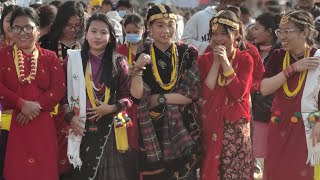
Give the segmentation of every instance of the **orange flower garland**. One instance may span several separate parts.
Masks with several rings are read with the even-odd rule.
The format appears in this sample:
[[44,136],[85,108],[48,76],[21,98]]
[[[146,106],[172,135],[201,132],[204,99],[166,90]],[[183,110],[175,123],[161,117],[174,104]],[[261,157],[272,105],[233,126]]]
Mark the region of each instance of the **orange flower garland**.
[[38,57],[39,53],[37,47],[33,52],[33,54],[31,60],[31,68],[30,73],[28,77],[25,76],[25,63],[23,55],[21,50],[19,50],[14,44],[14,61],[16,68],[17,73],[19,80],[22,84],[26,83],[31,84],[31,81],[35,80],[36,75],[37,71]]

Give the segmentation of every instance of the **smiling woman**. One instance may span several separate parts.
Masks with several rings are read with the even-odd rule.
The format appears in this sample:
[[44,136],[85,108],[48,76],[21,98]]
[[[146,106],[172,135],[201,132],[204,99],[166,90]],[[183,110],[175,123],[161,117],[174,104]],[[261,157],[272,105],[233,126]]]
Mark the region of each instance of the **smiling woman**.
[[[115,53],[116,43],[116,38],[115,33],[106,15],[104,14],[94,14],[89,19],[85,30],[86,36],[82,50],[68,50],[68,58],[64,65],[67,74],[68,84],[68,93],[63,102],[66,106],[66,119],[70,124],[72,131],[69,135],[68,155],[74,167],[72,179],[76,180],[80,179],[111,180],[135,180],[139,178],[134,168],[135,158],[133,151],[119,152],[117,146],[114,122],[114,116],[120,112],[131,106],[132,103],[129,97],[130,78],[128,76],[128,67],[125,59],[121,56]],[[79,81],[73,82],[74,74],[78,74],[77,77]],[[79,93],[73,89],[80,89]],[[81,79],[84,84],[78,83]]]
[[261,92],[263,95],[274,94],[274,98],[272,106],[272,113],[271,124],[269,122],[267,152],[264,175],[266,180],[283,179],[302,180],[313,180],[315,176],[316,170],[319,166],[319,162],[320,148],[319,142],[320,136],[319,109],[320,105],[319,100],[319,66],[320,64],[319,51],[312,46],[317,33],[314,28],[313,21],[310,14],[305,11],[295,11],[286,13],[281,19],[279,28],[276,32],[282,44],[282,49],[275,50],[270,56],[263,79],[261,83]]
[[[65,88],[64,73],[55,54],[36,45],[37,40],[39,36],[39,18],[36,12],[31,8],[26,8],[18,7],[13,13],[10,21],[11,29],[15,43],[13,46],[8,46],[0,50],[0,55],[2,58],[0,65],[1,69],[0,74],[0,90],[1,102],[5,110],[13,110],[10,134],[7,149],[4,174],[5,178],[13,180],[32,179],[57,180],[57,143],[55,127],[52,119],[50,113],[53,109],[54,105],[58,103],[65,93]],[[15,171],[19,168],[19,174]]]

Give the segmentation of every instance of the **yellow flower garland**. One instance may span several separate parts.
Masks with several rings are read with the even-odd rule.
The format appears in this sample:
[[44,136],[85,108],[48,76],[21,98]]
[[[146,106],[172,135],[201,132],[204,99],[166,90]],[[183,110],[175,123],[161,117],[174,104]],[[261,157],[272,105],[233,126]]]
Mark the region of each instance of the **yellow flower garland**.
[[151,50],[152,66],[153,74],[155,78],[155,79],[160,86],[165,90],[169,90],[173,88],[177,81],[178,71],[178,60],[176,51],[176,47],[175,43],[173,43],[172,48],[172,63],[173,69],[171,73],[171,79],[169,83],[168,84],[164,84],[159,74],[159,72],[157,66],[156,60],[155,53],[153,45],[151,45]]
[[[92,83],[91,81],[93,81],[91,78],[90,79],[91,75],[89,71],[89,65],[87,65],[86,70],[85,77],[85,81],[87,93],[89,100],[93,108],[96,108],[97,106],[97,105],[95,101],[94,93]],[[110,95],[110,88],[107,88],[106,86],[105,91],[104,103],[108,103]],[[90,63],[89,61],[88,64]]]
[[[296,88],[292,91],[290,91],[288,85],[287,80],[282,86],[284,91],[287,97],[293,97],[297,95],[301,89],[304,81],[307,74],[307,70],[306,70],[301,73],[300,71],[300,74],[298,84]],[[287,51],[284,58],[283,63],[283,70],[290,66],[290,53]],[[306,58],[310,57],[310,49],[308,48],[307,47],[304,53],[304,58]]]
[[[222,78],[221,72],[220,74],[219,72],[218,79],[218,84],[221,86],[225,86],[226,82],[225,78]],[[232,59],[231,57],[230,63],[232,67],[232,64],[235,58],[237,50],[235,49],[233,52]]]

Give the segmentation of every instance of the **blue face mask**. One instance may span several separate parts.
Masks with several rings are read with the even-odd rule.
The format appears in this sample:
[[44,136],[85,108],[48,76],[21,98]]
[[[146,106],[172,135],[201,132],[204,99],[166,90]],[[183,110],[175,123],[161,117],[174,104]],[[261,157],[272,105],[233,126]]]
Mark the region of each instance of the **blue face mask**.
[[118,12],[119,15],[122,19],[127,13],[127,11],[125,10],[121,10],[119,11]]
[[142,39],[141,34],[126,34],[125,39],[126,42],[131,43],[137,43]]

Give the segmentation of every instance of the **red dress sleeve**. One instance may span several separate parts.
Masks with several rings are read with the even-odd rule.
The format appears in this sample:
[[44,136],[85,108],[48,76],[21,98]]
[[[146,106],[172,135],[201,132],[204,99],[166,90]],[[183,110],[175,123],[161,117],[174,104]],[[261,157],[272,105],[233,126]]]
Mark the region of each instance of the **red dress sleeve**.
[[252,80],[253,64],[253,60],[251,56],[246,52],[240,52],[239,54],[238,61],[238,65],[235,71],[236,71],[236,75],[229,85],[228,83],[227,90],[231,96],[235,99],[239,99],[243,97],[247,91],[248,93],[250,88],[251,88]]
[[252,75],[253,79],[252,83],[251,92],[256,92],[260,90],[260,86],[263,75],[265,71],[264,66],[262,62],[261,57],[258,50],[255,46],[250,43],[247,43],[247,51],[251,56],[253,60],[254,65],[253,66],[253,73]]
[[282,71],[282,64],[285,53],[285,51],[278,49],[274,51],[273,51],[268,60],[268,63],[266,65],[265,72],[263,76],[263,78],[268,78],[272,77],[276,75]]
[[17,108],[17,103],[20,98],[14,90],[11,90],[7,88],[4,84],[6,77],[5,78],[6,71],[10,70],[13,67],[9,67],[9,60],[13,59],[11,58],[7,55],[12,55],[12,48],[6,47],[8,48],[1,48],[0,51],[0,57],[2,57],[1,61],[0,62],[0,100],[3,106],[7,107],[8,108]]
[[213,61],[213,54],[211,51],[210,53],[206,53],[199,57],[197,60],[198,65],[200,73],[201,79],[203,98],[206,99],[211,96],[214,91],[213,91],[208,88],[206,83],[205,80],[211,68]]
[[43,56],[39,56],[39,58],[47,58],[48,62],[48,66],[50,79],[50,83],[49,88],[38,97],[37,100],[40,104],[43,110],[50,111],[52,111],[54,106],[59,103],[60,100],[65,96],[66,88],[65,77],[66,77],[63,69],[58,58],[57,58],[56,54],[52,52],[47,50],[41,49],[44,53]]

